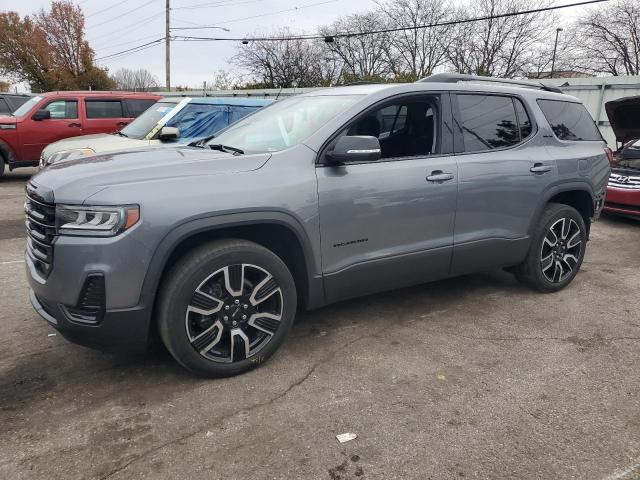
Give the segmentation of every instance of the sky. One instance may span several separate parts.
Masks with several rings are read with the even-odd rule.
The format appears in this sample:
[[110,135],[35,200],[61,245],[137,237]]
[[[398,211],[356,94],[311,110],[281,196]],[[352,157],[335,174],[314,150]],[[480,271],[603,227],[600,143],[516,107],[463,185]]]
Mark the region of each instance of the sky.
[[[174,30],[173,35],[218,36],[244,37],[258,32],[269,33],[279,28],[286,27],[302,32],[314,32],[318,26],[329,24],[340,16],[372,9],[376,6],[374,0],[171,0],[171,27],[220,26],[231,30],[228,32],[216,29],[192,30]],[[143,51],[116,58],[99,60],[103,57],[164,37],[165,25],[165,0],[76,0],[85,13],[86,36],[96,55],[97,63],[113,72],[121,68],[146,68],[156,75],[163,86],[165,77],[165,61],[164,42]],[[185,42],[173,41],[171,45],[171,74],[172,86],[182,85],[200,88],[204,80],[210,82],[219,69],[235,70],[228,62],[238,46],[238,42]],[[49,7],[51,1],[39,0],[0,0],[0,11],[13,10],[24,16]]]
[[[319,26],[330,24],[339,17],[376,8],[376,0],[171,0],[171,23],[173,35],[183,35],[229,37],[243,37],[258,33],[269,34],[284,26],[301,33],[315,33]],[[165,0],[75,0],[85,13],[87,39],[94,50],[98,65],[109,68],[112,73],[121,68],[146,68],[158,77],[160,84],[164,86],[165,72],[164,41],[143,51],[112,58],[102,58],[164,37],[165,25]],[[236,48],[241,47],[238,42],[187,42],[173,41],[171,45],[171,76],[172,86],[201,87],[204,81],[211,82],[217,70],[238,71],[228,61],[234,54]],[[13,10],[23,15],[32,14],[43,8],[48,9],[51,0],[0,0],[0,11]],[[227,28],[229,32],[217,29],[184,30],[184,27],[217,26]],[[560,13],[568,19],[579,13],[573,8]],[[571,3],[568,0],[553,0],[555,4]],[[465,3],[467,0],[459,0],[455,3]]]

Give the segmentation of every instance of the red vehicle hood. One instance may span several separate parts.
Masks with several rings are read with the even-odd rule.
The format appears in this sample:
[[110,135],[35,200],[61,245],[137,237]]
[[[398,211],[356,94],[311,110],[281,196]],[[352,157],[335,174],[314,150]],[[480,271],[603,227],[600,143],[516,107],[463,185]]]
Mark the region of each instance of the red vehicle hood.
[[624,144],[629,141],[640,138],[640,96],[622,98],[607,102],[605,107],[610,124],[618,142]]

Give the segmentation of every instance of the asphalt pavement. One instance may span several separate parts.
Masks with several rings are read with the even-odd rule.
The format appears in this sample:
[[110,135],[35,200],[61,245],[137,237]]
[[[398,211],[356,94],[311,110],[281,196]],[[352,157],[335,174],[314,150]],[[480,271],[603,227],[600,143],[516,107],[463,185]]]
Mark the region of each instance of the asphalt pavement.
[[[262,367],[231,379],[207,380],[192,377],[161,350],[135,356],[110,355],[70,344],[38,317],[29,304],[24,269],[23,187],[33,170],[15,170],[0,181],[0,476],[4,479],[395,479],[640,479],[640,222],[607,217],[595,224],[582,270],[570,287],[559,293],[543,295],[528,290],[507,273],[495,271],[414,287],[345,302],[301,315],[282,351]],[[352,432],[358,437],[341,445],[335,435]]]

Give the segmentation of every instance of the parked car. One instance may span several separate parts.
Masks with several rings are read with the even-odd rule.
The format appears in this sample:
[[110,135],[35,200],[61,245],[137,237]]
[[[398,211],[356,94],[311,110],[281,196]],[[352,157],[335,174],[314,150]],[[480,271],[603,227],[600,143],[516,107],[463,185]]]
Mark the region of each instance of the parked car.
[[0,93],[0,115],[10,115],[16,110],[23,104],[27,102],[31,97],[30,95],[21,94]]
[[271,104],[272,100],[241,98],[187,98],[168,98],[162,99],[121,130],[110,134],[87,135],[65,139],[51,144],[44,149],[40,163],[40,167],[79,157],[131,148],[155,146],[159,147],[172,145],[176,143],[186,144],[211,136],[223,128],[266,105]]
[[607,190],[606,199],[604,210],[608,213],[625,216],[640,218],[640,96],[623,98],[613,101],[607,102],[605,106],[610,123],[620,147],[616,149],[615,158]]
[[280,347],[292,326],[297,309],[310,309],[353,297],[487,269],[507,267],[522,281],[541,292],[557,292],[574,280],[584,257],[591,222],[600,215],[610,169],[603,139],[584,106],[577,99],[536,83],[494,84],[491,79],[442,74],[411,84],[361,85],[326,89],[287,98],[236,122],[200,148],[185,146],[112,153],[74,160],[45,168],[28,183],[26,197],[28,244],[25,255],[31,302],[39,314],[71,341],[105,350],[142,349],[156,330],[176,360],[194,373],[207,376],[234,375],[264,363]]
[[19,167],[34,166],[38,165],[40,156],[44,148],[49,144],[64,138],[85,134],[111,132],[121,129],[162,97],[153,94],[143,93],[109,92],[84,91],[82,92],[53,92],[41,94],[32,97],[9,116],[0,116],[0,177],[4,173],[5,165],[11,170]]

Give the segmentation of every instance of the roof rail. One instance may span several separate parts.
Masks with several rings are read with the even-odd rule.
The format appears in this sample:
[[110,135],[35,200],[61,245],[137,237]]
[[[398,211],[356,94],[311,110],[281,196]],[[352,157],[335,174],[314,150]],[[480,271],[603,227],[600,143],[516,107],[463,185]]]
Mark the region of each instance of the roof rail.
[[497,83],[526,87],[531,88],[535,88],[556,93],[563,93],[561,89],[552,86],[548,86],[540,82],[506,79],[492,77],[488,77],[456,73],[440,73],[418,80],[418,82],[423,83],[437,82],[446,83],[456,83],[464,81],[475,81]]

